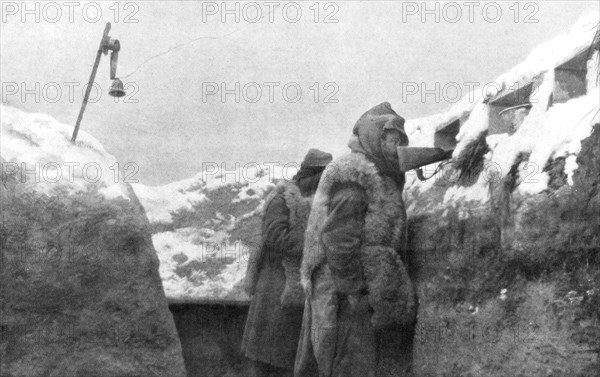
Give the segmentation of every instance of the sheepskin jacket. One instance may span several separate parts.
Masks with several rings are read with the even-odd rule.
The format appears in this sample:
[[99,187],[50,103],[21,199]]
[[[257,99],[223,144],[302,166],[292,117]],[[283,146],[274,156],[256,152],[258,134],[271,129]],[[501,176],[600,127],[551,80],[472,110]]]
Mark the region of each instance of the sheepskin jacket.
[[[303,242],[298,242],[297,244],[291,245],[288,251],[284,254],[282,262],[284,268],[286,279],[286,284],[281,297],[281,302],[283,306],[302,306],[304,303],[304,293],[300,281],[300,269],[303,247]],[[311,207],[313,197],[303,197],[298,187],[293,183],[284,183],[283,195],[287,206],[290,211],[290,215],[289,219],[290,225],[290,240],[304,240],[304,236]]]
[[[303,197],[297,185],[293,182],[280,181],[277,185],[266,198],[263,208],[267,208],[272,200],[278,195],[282,195],[286,205],[289,210],[289,240],[304,240],[304,234],[311,207],[312,197]],[[281,296],[281,304],[284,306],[302,306],[304,302],[304,294],[300,282],[300,265],[302,256],[303,242],[293,242],[289,246],[283,253],[282,264],[285,272],[286,282],[284,289]],[[253,255],[250,256],[250,261],[246,275],[247,287],[248,294],[253,294],[258,280],[260,267],[264,252],[269,246],[264,244],[260,247],[253,250]]]
[[414,289],[406,268],[399,254],[406,245],[406,213],[402,197],[402,188],[392,179],[379,173],[375,165],[360,153],[350,153],[335,160],[329,164],[323,173],[314,200],[306,231],[301,270],[301,281],[307,296],[312,293],[312,274],[327,261],[327,253],[336,251],[328,251],[321,238],[328,216],[330,204],[335,188],[348,184],[358,184],[365,192],[367,200],[367,210],[362,232],[359,258],[370,305],[374,311],[370,321],[378,329],[389,325],[413,323],[415,308]]

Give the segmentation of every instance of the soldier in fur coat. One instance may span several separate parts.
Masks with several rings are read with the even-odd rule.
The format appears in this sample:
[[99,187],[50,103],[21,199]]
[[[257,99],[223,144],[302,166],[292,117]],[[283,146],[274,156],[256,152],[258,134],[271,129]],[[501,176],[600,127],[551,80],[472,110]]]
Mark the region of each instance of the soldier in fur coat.
[[312,148],[306,156],[298,173],[291,182],[281,181],[265,200],[262,230],[263,238],[262,245],[250,258],[246,279],[246,290],[253,298],[248,315],[242,343],[242,353],[252,361],[252,376],[292,376],[295,356],[301,327],[304,299],[304,293],[300,283],[300,267],[305,231],[313,196],[324,168],[332,159],[332,155]]
[[331,162],[324,171],[316,193],[307,226],[301,270],[301,280],[307,296],[295,368],[296,377],[309,376],[309,367],[316,362],[320,377],[406,376],[410,367],[412,337],[411,333],[416,317],[415,292],[400,254],[406,249],[406,213],[402,197],[404,174],[400,173],[396,147],[408,145],[408,138],[404,130],[404,119],[397,115],[387,101],[369,110],[355,124],[349,146],[352,152]]

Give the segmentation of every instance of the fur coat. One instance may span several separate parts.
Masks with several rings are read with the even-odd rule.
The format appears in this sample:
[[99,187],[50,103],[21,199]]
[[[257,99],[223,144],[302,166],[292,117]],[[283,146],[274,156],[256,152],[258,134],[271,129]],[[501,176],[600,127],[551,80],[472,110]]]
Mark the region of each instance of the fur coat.
[[356,183],[365,190],[368,203],[367,212],[362,231],[360,254],[360,259],[368,294],[368,301],[373,310],[371,322],[375,328],[412,323],[415,317],[415,304],[414,289],[406,268],[399,254],[406,245],[406,214],[402,197],[402,189],[390,178],[379,174],[374,164],[361,153],[351,153],[335,160],[325,169],[313,201],[312,209],[307,225],[301,269],[301,281],[307,295],[311,294],[313,272],[327,262],[324,246],[321,239],[321,234],[327,218],[331,191],[337,185],[347,183]]

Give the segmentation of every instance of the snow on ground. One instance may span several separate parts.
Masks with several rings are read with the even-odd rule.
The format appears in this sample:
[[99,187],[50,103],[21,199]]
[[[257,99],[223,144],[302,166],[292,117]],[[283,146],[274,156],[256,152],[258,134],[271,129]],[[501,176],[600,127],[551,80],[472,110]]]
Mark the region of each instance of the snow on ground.
[[262,200],[264,194],[274,187],[276,181],[282,179],[291,179],[297,171],[297,166],[282,166],[267,163],[259,165],[243,166],[235,166],[230,170],[224,170],[215,165],[207,165],[202,172],[193,177],[161,186],[149,186],[142,184],[131,184],[142,202],[151,223],[159,223],[168,224],[173,221],[172,214],[182,210],[192,210],[194,205],[207,200],[206,193],[226,187],[236,191],[236,186],[240,186],[237,196],[232,203],[236,203],[251,200]]
[[75,144],[70,141],[74,126],[61,123],[47,114],[35,113],[28,113],[7,105],[0,105],[1,121],[1,156],[3,160],[3,174],[15,172],[21,181],[34,185],[36,191],[51,194],[59,188],[67,188],[71,193],[96,189],[108,199],[119,197],[128,198],[127,188],[122,182],[123,172],[119,170],[117,160],[105,150],[99,142],[85,131],[80,130]]
[[298,167],[267,164],[257,165],[220,167],[215,165],[208,165],[194,177],[162,186],[152,187],[139,184],[133,186],[155,230],[152,239],[160,261],[160,272],[166,296],[170,299],[181,300],[211,300],[220,299],[244,301],[249,299],[240,288],[240,284],[245,275],[250,249],[256,246],[256,232],[260,232],[260,221],[265,197],[279,179],[292,179]]
[[160,273],[167,298],[216,299],[220,298],[245,299],[244,295],[240,292],[234,292],[234,288],[243,278],[246,272],[249,249],[239,241],[231,244],[226,241],[227,236],[223,234],[219,235],[224,239],[219,242],[218,237],[213,238],[210,231],[206,232],[207,238],[198,235],[198,229],[192,228],[182,228],[175,231],[161,232],[153,235],[153,242],[158,254],[160,262]]
[[181,209],[191,209],[196,204],[206,199],[204,195],[198,191],[190,190],[192,187],[191,182],[185,182],[176,182],[162,186],[153,187],[140,184],[131,184],[136,194],[142,201],[148,217],[151,223],[170,223],[172,220],[171,214]]

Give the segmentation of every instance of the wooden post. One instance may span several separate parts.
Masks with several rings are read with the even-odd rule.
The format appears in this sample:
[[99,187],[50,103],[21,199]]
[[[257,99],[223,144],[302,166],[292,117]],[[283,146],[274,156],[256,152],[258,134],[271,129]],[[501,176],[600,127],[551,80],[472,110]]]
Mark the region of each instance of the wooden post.
[[74,131],[72,137],[71,142],[75,143],[79,129],[82,118],[88,101],[92,86],[94,82],[98,66],[101,58],[101,54],[105,51],[105,47],[109,39],[108,34],[112,25],[108,22],[105,27],[103,35],[96,57],[83,100],[83,101],[76,123]]

